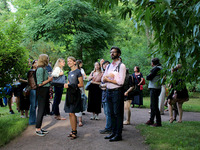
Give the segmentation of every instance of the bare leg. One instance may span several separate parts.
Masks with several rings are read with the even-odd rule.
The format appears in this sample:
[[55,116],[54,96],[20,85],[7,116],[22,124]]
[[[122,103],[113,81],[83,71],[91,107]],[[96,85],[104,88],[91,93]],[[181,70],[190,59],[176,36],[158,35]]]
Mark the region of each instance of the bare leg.
[[82,117],[83,116],[79,117],[79,127],[83,126],[82,121]]
[[28,110],[25,110],[25,117],[28,118]]
[[69,116],[71,127],[73,131],[77,130],[77,119],[75,113],[69,113]]
[[20,104],[20,97],[16,97],[16,102],[18,113],[20,110],[20,106],[19,108]]
[[170,104],[170,100],[168,100],[169,104],[168,102],[168,108],[170,120],[170,123],[173,123],[173,119],[174,121],[173,116],[173,111],[172,104]]
[[8,98],[8,105],[10,112],[12,109],[12,99],[10,98]]
[[184,103],[178,103],[177,101],[177,106],[179,115],[179,119],[178,122],[181,123],[182,121],[182,114],[183,116],[182,105]]
[[126,125],[130,124],[131,111],[130,110],[131,100],[126,100],[124,103],[124,111],[126,118],[126,120],[122,123]]

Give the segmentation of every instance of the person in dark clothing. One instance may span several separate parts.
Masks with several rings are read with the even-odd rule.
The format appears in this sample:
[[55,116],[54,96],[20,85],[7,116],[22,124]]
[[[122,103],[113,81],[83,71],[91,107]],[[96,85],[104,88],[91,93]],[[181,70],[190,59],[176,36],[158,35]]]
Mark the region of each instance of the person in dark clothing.
[[169,96],[167,97],[168,103],[169,114],[170,120],[169,122],[172,123],[177,119],[175,118],[177,113],[175,110],[175,114],[173,119],[173,109],[172,105],[174,105],[177,111],[178,108],[179,120],[176,122],[181,123],[182,121],[182,114],[183,116],[182,105],[183,103],[189,100],[189,98],[188,91],[184,82],[181,78],[180,72],[179,68],[180,70],[182,66],[183,65],[179,64],[174,68],[172,68],[171,73],[178,77],[175,77],[175,83],[170,85],[172,90]]
[[81,92],[79,88],[84,86],[83,81],[83,77],[80,70],[77,68],[76,63],[76,59],[73,57],[68,57],[67,62],[68,66],[72,69],[71,70],[68,75],[68,84],[67,82],[64,86],[64,88],[67,88],[67,94],[64,109],[66,113],[69,113],[69,117],[72,130],[68,137],[71,137],[72,140],[76,138],[77,136],[77,118],[75,114],[76,113],[78,113],[82,111],[82,107]]
[[45,67],[46,66],[48,65],[49,59],[48,55],[44,54],[42,54],[39,56],[38,63],[38,67],[36,72],[37,86],[38,86],[37,91],[38,109],[37,113],[36,122],[36,135],[40,136],[44,136],[49,132],[41,128],[43,119],[43,117],[45,114],[46,108],[49,103],[49,91],[50,83],[53,79],[53,77],[49,77],[49,75]]
[[[150,97],[151,101],[150,108],[151,108],[150,121],[149,119],[146,123],[147,125],[151,125],[155,127],[157,127],[162,126],[161,122],[161,118],[160,113],[158,106],[159,96],[161,91],[160,76],[160,71],[162,68],[158,58],[153,58],[151,62],[152,67],[150,74],[148,75],[146,79],[150,81],[149,82],[148,88],[150,89]],[[154,125],[154,119],[156,116],[156,122]]]

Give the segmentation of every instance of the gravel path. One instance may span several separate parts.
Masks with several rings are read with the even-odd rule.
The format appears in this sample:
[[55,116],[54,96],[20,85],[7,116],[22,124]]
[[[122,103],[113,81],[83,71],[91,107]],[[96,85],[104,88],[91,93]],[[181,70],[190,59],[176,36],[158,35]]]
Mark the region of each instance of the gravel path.
[[[144,143],[145,139],[135,127],[136,125],[145,123],[149,118],[148,109],[131,108],[132,115],[131,118],[131,125],[124,126],[123,133],[123,140],[118,142],[110,142],[103,137],[107,135],[99,134],[99,130],[103,129],[105,125],[105,118],[103,112],[99,116],[100,120],[96,121],[94,120],[90,120],[91,114],[87,112],[83,117],[83,121],[84,127],[78,127],[78,138],[74,140],[69,140],[71,139],[66,136],[70,133],[71,129],[68,114],[64,113],[63,108],[64,102],[62,102],[60,106],[61,114],[62,116],[66,116],[67,120],[59,121],[55,120],[53,116],[48,116],[44,117],[43,124],[43,128],[49,130],[49,134],[43,137],[36,136],[34,130],[35,132],[35,126],[30,126],[18,137],[13,140],[5,146],[0,149],[5,150],[63,150],[112,150],[110,149],[117,150],[146,150],[150,148]],[[183,117],[183,121],[200,121],[200,113],[184,112]],[[167,111],[162,117],[162,121],[166,121],[169,119]]]

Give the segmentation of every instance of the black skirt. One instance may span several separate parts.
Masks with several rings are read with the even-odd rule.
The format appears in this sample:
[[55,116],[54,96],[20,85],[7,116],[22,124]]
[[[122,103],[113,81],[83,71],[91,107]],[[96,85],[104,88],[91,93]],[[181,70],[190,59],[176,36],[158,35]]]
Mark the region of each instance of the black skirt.
[[97,114],[101,113],[101,105],[102,99],[101,101],[102,97],[102,91],[99,87],[99,85],[95,84],[91,84],[89,89],[88,98],[88,107],[87,111],[89,112],[93,112]]

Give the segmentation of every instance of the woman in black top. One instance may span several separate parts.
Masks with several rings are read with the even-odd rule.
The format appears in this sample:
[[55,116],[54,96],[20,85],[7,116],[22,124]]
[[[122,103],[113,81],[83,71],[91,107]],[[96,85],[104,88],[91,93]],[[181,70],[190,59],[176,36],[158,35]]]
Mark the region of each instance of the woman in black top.
[[67,62],[68,66],[72,69],[71,70],[68,75],[68,83],[63,86],[66,88],[67,88],[67,92],[65,104],[64,109],[66,113],[69,113],[70,122],[72,130],[68,137],[71,137],[71,139],[75,139],[77,134],[77,119],[75,113],[81,112],[82,110],[81,92],[79,88],[84,86],[83,82],[83,78],[80,70],[77,68],[76,63],[76,59],[73,57],[68,57]]

